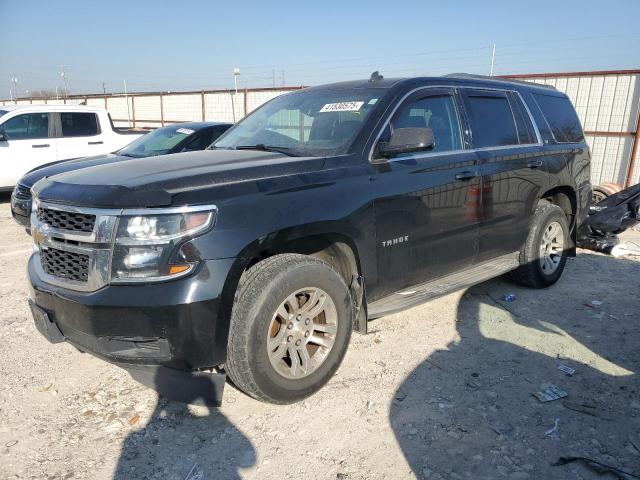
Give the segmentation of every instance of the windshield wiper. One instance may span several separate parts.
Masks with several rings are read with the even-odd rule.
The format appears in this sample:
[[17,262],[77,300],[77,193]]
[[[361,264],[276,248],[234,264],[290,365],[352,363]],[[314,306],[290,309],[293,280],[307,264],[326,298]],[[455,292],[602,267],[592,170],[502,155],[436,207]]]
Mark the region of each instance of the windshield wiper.
[[262,144],[250,145],[240,145],[235,147],[236,150],[256,150],[281,153],[293,157],[300,156],[292,152],[290,148],[277,146],[269,146]]

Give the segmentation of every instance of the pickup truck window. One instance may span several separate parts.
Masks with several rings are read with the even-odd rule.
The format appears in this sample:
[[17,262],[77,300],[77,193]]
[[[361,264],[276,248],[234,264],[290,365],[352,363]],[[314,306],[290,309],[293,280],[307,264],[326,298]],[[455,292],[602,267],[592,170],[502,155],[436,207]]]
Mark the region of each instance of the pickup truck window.
[[560,143],[571,143],[580,142],[584,139],[582,129],[577,115],[568,98],[562,97],[539,94],[533,94],[551,130],[556,141]]
[[62,112],[60,115],[62,130],[62,137],[71,137],[94,136],[100,134],[99,122],[96,114],[87,112]]
[[435,145],[431,152],[442,152],[462,149],[461,132],[453,96],[448,95],[430,96],[410,102],[400,110],[391,122],[392,128],[420,127],[432,129],[435,141]]
[[49,117],[48,113],[32,113],[28,114],[23,114],[9,119],[1,127],[4,132],[8,140],[36,139],[47,138],[49,129]]
[[472,128],[473,144],[475,148],[482,148],[502,146],[516,145],[520,144],[512,110],[506,96],[490,95],[485,96],[481,95],[471,95],[467,97],[467,104],[470,115]]
[[235,149],[236,147],[261,146],[280,148],[295,155],[307,156],[337,155],[346,153],[383,93],[380,89],[345,89],[341,90],[318,91],[310,90],[278,97],[258,109],[215,143],[215,148]]
[[175,126],[170,126],[159,128],[140,137],[119,151],[118,155],[140,158],[167,154],[179,143],[185,139],[189,135],[193,133],[193,130],[183,128],[179,125]]

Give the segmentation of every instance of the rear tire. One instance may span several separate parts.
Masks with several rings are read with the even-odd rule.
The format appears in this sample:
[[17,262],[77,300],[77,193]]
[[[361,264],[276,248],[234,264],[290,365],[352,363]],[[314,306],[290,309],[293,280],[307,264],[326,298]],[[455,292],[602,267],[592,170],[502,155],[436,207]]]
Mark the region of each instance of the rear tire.
[[240,281],[233,308],[229,334],[226,370],[235,385],[249,395],[259,400],[279,404],[293,403],[315,393],[332,377],[343,359],[350,339],[353,313],[350,293],[341,276],[328,264],[314,257],[296,254],[282,254],[267,258],[250,268]]
[[506,275],[508,279],[518,284],[532,288],[546,288],[556,283],[562,274],[566,263],[570,241],[570,230],[565,212],[557,205],[542,201],[536,208],[528,236],[520,256],[520,267]]

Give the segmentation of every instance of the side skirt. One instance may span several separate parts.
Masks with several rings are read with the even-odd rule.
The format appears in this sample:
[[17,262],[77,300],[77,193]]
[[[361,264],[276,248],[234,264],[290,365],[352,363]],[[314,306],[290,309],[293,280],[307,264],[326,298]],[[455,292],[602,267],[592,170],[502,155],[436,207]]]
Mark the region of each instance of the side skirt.
[[498,276],[515,269],[519,266],[519,252],[514,252],[473,266],[461,271],[411,287],[409,287],[368,304],[368,318],[373,319],[399,312],[460,289],[466,288]]

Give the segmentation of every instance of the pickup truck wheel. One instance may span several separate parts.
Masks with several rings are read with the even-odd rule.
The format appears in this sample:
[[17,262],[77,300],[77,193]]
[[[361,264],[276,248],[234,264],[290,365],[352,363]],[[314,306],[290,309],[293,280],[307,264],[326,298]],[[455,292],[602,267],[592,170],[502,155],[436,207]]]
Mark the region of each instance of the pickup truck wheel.
[[242,278],[234,302],[229,334],[226,369],[231,379],[236,386],[254,398],[273,403],[283,404],[295,402],[316,392],[332,377],[343,359],[350,338],[352,325],[352,310],[350,293],[341,276],[328,264],[313,257],[296,254],[283,254],[271,257],[251,267]]
[[521,285],[533,288],[543,288],[553,285],[560,277],[566,264],[570,235],[568,221],[565,213],[559,206],[545,202],[541,202],[536,209],[524,248],[520,255],[520,267],[506,275],[509,279]]

